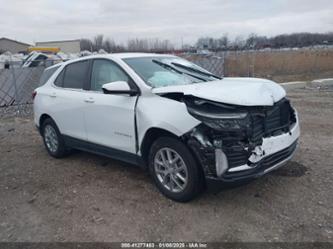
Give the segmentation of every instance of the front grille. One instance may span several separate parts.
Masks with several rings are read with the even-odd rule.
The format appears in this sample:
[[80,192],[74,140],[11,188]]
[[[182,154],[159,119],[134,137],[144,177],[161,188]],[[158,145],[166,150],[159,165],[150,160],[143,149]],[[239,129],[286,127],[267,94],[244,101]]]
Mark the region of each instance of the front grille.
[[253,114],[252,125],[253,123],[252,132],[252,142],[256,142],[260,141],[263,137],[268,137],[281,134],[289,131],[289,126],[296,121],[294,112],[290,105],[289,101],[287,99],[283,99],[275,104],[274,106],[266,108],[265,109],[263,114]]
[[265,134],[264,118],[257,116],[253,116],[253,122],[252,139],[250,140],[256,144],[260,144]]

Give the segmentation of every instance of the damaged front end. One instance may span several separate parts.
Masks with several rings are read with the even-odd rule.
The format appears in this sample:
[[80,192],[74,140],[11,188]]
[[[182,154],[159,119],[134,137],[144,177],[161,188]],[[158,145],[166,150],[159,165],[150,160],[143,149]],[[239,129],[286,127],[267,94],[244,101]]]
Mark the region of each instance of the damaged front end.
[[202,165],[206,177],[217,178],[227,181],[233,181],[251,177],[256,177],[267,172],[270,168],[279,164],[290,158],[295,150],[299,133],[297,123],[297,131],[294,131],[297,120],[296,113],[286,98],[284,98],[272,106],[241,106],[224,104],[191,96],[184,96],[183,100],[187,107],[189,113],[194,117],[202,122],[202,123],[189,132],[182,136],[184,140],[196,155]]

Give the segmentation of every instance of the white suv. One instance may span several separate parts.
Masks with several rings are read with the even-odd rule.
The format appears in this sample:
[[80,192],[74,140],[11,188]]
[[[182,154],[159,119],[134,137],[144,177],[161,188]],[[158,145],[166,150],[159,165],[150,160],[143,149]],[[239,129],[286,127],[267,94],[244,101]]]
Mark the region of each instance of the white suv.
[[195,197],[206,186],[216,186],[216,183],[241,181],[256,178],[286,163],[294,154],[300,132],[296,111],[290,106],[283,88],[272,81],[252,78],[221,78],[190,62],[175,56],[169,55],[130,53],[121,54],[95,55],[65,62],[46,69],[41,79],[41,86],[34,91],[34,120],[43,138],[47,150],[50,155],[57,158],[66,156],[71,148],[97,153],[140,166],[149,170],[159,190],[166,196],[177,201],[187,201]]

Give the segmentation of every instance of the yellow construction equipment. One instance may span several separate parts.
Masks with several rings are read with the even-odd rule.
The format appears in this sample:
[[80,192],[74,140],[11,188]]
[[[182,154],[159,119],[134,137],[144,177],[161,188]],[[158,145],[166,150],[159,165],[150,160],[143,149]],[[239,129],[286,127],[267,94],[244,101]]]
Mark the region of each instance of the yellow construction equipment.
[[59,52],[60,50],[60,48],[54,47],[29,47],[28,49],[28,53],[32,52],[33,51],[45,53],[50,53],[55,54]]

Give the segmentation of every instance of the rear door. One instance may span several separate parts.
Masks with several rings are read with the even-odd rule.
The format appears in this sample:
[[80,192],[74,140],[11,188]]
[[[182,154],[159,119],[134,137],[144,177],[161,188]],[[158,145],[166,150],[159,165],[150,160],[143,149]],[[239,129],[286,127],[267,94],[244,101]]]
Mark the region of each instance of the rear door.
[[85,117],[88,141],[93,143],[111,148],[128,152],[135,153],[135,118],[134,112],[137,96],[106,94],[102,92],[102,84],[118,81],[125,81],[129,83],[130,87],[135,87],[134,83],[128,75],[119,65],[112,61],[107,59],[96,59],[92,61],[91,70],[90,90],[87,97],[87,101],[85,105]]
[[75,138],[83,140],[87,140],[84,119],[84,112],[85,102],[87,94],[86,87],[88,83],[89,67],[89,60],[75,62],[67,65],[58,76],[49,94],[49,112],[59,128],[62,134]]

